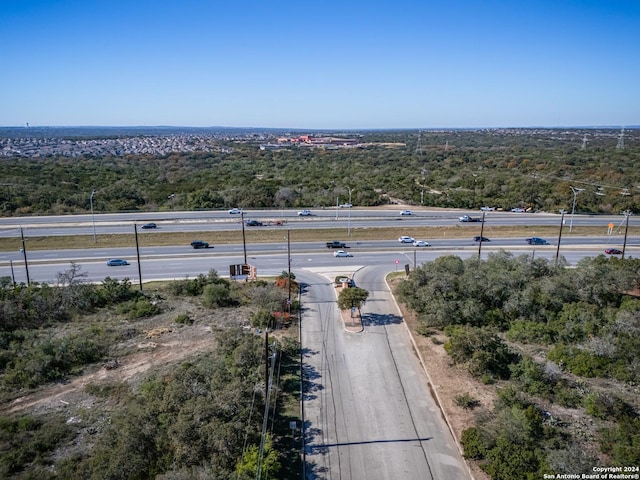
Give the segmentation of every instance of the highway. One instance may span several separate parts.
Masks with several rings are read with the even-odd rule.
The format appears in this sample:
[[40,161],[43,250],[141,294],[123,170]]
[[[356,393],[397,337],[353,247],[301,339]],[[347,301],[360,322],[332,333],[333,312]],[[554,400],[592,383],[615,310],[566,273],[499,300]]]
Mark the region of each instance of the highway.
[[[131,234],[133,224],[156,223],[160,232],[211,232],[240,229],[241,215],[233,215],[225,211],[158,212],[68,215],[54,216],[12,217],[0,218],[0,237],[18,237],[20,226],[28,236],[93,235],[95,229],[96,235],[113,234]],[[460,224],[458,217],[462,215],[481,216],[477,211],[459,210],[414,210],[411,216],[401,216],[398,209],[335,209],[313,210],[313,216],[299,217],[296,210],[249,210],[244,213],[244,219],[254,219],[267,223],[283,222],[287,229],[306,229],[351,228],[396,227],[400,229],[421,226],[447,226]],[[533,213],[487,212],[485,220],[487,225],[498,226],[560,226],[560,214]],[[622,226],[625,220],[624,215],[575,215],[565,214],[565,225],[574,227],[587,226],[601,226],[605,235],[608,225]]]

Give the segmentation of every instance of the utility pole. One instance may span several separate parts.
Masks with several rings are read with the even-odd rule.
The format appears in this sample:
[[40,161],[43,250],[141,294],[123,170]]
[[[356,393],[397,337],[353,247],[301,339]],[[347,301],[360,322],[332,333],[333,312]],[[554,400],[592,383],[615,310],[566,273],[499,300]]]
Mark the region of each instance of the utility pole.
[[351,209],[352,205],[351,200],[352,200],[351,193],[352,195],[352,190],[349,186],[348,188],[349,196],[349,202],[348,221],[348,237],[350,237],[351,225],[350,226],[351,213]]
[[92,220],[93,230],[93,234],[94,244],[97,243],[94,212],[93,203],[94,196],[96,192],[93,190],[90,196],[90,204]]
[[480,238],[478,244],[478,260],[482,259],[481,258],[481,249],[483,241],[483,234],[485,219],[486,211],[483,211],[483,213],[481,223],[481,231]]
[[288,304],[287,302],[289,312],[290,314],[291,308],[291,261],[290,238],[290,229],[288,229],[287,232],[287,246],[288,268]]
[[20,227],[21,238],[22,244],[22,250],[25,266],[27,285],[28,286],[30,286],[30,279],[28,267],[28,263],[27,256],[25,240],[22,227]]
[[243,244],[244,262],[245,266],[247,263],[247,255],[246,244],[245,227],[244,216],[244,212],[245,211],[241,210],[241,216],[242,234]]
[[139,288],[141,292],[143,290],[142,281],[141,270],[140,257],[139,246],[137,230],[137,225],[138,224],[134,223],[134,231],[136,248],[137,260],[139,279]]
[[10,266],[11,272],[12,284],[15,288],[16,284],[14,270],[13,266],[13,262],[10,258]]
[[629,218],[631,214],[630,210],[626,210],[623,212],[626,218],[626,222],[623,246],[621,258],[624,259],[625,255],[628,231],[629,222]]
[[563,210],[560,212],[562,213],[560,225],[559,234],[556,252],[555,261],[555,265],[556,267],[558,262],[559,256],[560,247],[562,236],[562,231],[564,223],[564,219],[565,211]]

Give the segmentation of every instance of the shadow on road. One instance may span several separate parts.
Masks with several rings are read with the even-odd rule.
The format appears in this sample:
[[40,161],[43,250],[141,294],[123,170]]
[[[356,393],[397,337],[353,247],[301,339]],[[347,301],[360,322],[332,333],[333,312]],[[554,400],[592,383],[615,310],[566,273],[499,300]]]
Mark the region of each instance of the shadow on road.
[[403,322],[402,317],[396,315],[390,314],[382,314],[368,313],[362,316],[362,323],[364,327],[371,326],[381,326],[395,324],[399,324]]

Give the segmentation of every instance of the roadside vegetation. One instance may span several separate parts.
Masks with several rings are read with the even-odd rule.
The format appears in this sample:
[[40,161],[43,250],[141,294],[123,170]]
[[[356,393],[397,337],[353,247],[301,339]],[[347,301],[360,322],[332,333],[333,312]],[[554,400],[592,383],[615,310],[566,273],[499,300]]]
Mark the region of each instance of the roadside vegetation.
[[[173,281],[140,292],[127,281],[107,278],[99,285],[84,283],[82,272],[75,266],[59,275],[59,285],[13,285],[5,278],[0,286],[0,478],[78,478],[91,479],[154,478],[165,479],[220,478],[253,479],[260,464],[264,478],[300,478],[299,436],[292,437],[291,421],[299,422],[299,348],[294,325],[299,304],[293,301],[284,317],[282,309],[287,302],[287,282],[230,282],[211,271],[206,275]],[[151,357],[161,339],[174,332],[182,339],[191,338],[201,346],[175,361],[151,366],[148,371],[133,378],[119,377],[117,373],[138,352],[147,352]],[[45,398],[47,389],[93,372],[114,372],[111,382],[94,375],[81,391],[58,400]],[[265,395],[265,338],[248,325],[264,325],[254,320],[262,315],[270,318],[269,357],[275,356],[270,371],[271,395]],[[38,398],[43,391],[37,408],[20,408],[21,398]],[[167,349],[170,355],[171,341],[165,340]]]
[[[639,130],[625,130],[625,149],[616,149],[618,130],[507,129],[503,130],[482,130],[358,132],[363,147],[331,150],[296,147],[280,151],[260,151],[258,141],[221,141],[224,153],[175,153],[161,157],[139,156],[8,158],[2,160],[0,199],[0,214],[6,216],[41,214],[88,213],[91,207],[90,195],[94,189],[93,206],[94,212],[152,211],[245,208],[329,208],[347,200],[352,189],[351,201],[354,206],[377,206],[401,201],[410,205],[475,209],[485,205],[505,209],[522,208],[552,212],[571,209],[573,196],[570,186],[582,189],[576,211],[599,213],[640,212]],[[588,147],[582,150],[582,139],[586,134],[589,139]]]
[[465,457],[474,461],[494,479],[541,478],[545,474],[590,474],[594,466],[640,465],[640,403],[638,399],[640,332],[640,260],[598,257],[584,259],[572,269],[546,260],[500,252],[490,254],[486,261],[446,256],[420,266],[398,285],[397,292],[404,303],[417,314],[420,332],[425,335],[445,334],[444,346],[456,368],[465,368],[478,382],[494,386],[496,400],[491,411],[482,408],[471,395],[460,395],[454,402],[461,408],[477,411],[476,424],[463,431],[461,439]]

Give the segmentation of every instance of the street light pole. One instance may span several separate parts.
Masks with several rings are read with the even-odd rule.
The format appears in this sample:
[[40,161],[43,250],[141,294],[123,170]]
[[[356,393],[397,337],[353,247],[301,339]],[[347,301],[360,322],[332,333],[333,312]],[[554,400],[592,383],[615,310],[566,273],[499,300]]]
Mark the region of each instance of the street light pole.
[[171,201],[172,210],[176,209],[175,208],[174,197],[175,199],[175,193],[173,193],[168,196],[169,201],[170,199]]
[[93,203],[93,199],[95,194],[95,190],[91,191],[90,200],[91,212],[92,218],[93,232],[94,244],[97,243],[96,234],[95,223],[94,212]]
[[584,190],[585,189],[576,188],[572,186],[569,187],[572,191],[574,196],[573,200],[573,204],[571,216],[570,225],[570,232],[572,232],[573,219],[575,210],[577,194]]
[[352,190],[349,186],[348,188],[349,196],[349,202],[348,221],[348,237],[350,237],[350,232],[351,228],[350,226],[351,210],[352,202],[351,204],[352,196],[351,198]]

